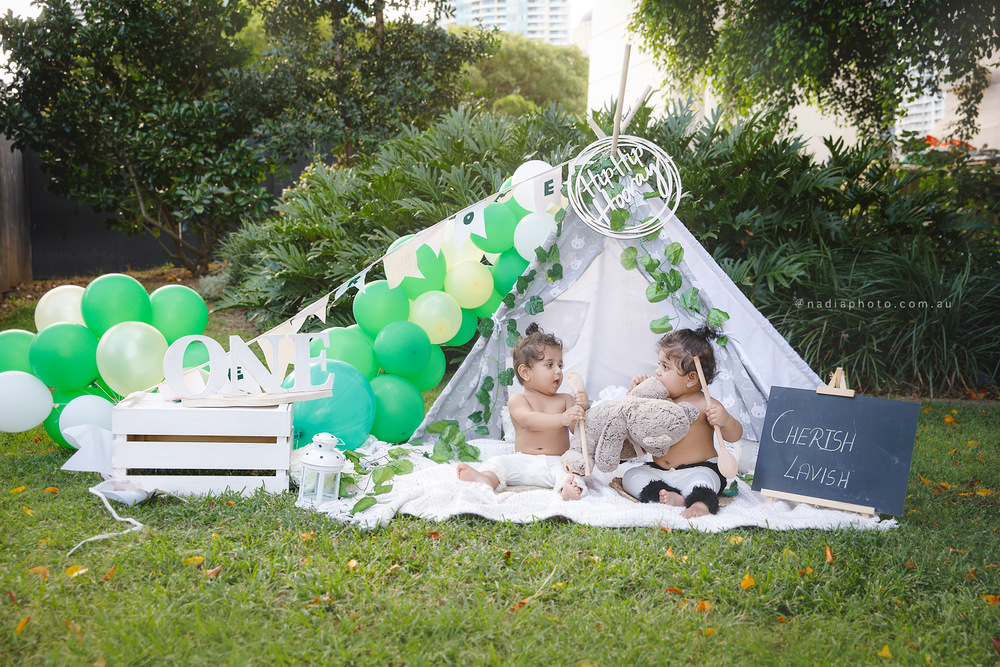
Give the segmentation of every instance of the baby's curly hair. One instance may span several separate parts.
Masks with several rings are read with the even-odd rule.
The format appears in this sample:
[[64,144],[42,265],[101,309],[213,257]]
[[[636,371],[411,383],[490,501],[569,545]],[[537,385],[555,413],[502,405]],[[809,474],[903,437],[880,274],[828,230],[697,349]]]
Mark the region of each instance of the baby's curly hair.
[[713,381],[716,371],[714,352],[711,341],[719,336],[719,332],[709,327],[705,326],[696,330],[688,329],[680,329],[664,335],[657,343],[657,349],[665,351],[668,357],[676,360],[681,372],[686,375],[697,370],[693,358],[698,355],[705,377],[705,381],[708,385]]
[[544,359],[546,347],[555,347],[562,350],[563,345],[561,340],[551,333],[545,333],[536,323],[532,323],[527,326],[524,336],[517,342],[512,351],[512,357],[513,365],[518,382],[523,385],[525,381],[516,370],[523,364],[530,368],[536,361]]

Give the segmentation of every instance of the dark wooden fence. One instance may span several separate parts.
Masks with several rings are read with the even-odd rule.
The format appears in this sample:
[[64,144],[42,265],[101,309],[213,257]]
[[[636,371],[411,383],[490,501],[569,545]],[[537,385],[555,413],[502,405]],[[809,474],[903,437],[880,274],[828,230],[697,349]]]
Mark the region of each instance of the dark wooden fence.
[[32,278],[29,207],[27,201],[23,157],[21,151],[11,151],[11,142],[0,134],[0,294],[7,292],[22,281]]

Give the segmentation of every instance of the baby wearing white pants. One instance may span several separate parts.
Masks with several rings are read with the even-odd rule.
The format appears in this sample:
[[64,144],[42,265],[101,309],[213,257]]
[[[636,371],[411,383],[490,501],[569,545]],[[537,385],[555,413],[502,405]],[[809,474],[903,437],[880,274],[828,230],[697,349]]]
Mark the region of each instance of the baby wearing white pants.
[[489,458],[479,468],[480,473],[492,472],[499,479],[499,484],[494,491],[498,493],[505,490],[507,486],[537,486],[550,488],[560,493],[568,477],[572,477],[574,485],[581,489],[581,497],[587,493],[588,489],[582,478],[567,471],[561,461],[561,456],[516,453],[501,455]]

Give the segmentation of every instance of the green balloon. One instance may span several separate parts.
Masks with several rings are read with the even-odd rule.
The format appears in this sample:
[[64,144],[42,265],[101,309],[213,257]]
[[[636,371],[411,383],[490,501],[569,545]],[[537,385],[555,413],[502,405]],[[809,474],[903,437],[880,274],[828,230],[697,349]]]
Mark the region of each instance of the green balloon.
[[419,325],[409,321],[398,321],[387,324],[377,336],[374,345],[375,357],[380,367],[390,374],[404,376],[419,373],[427,363],[431,352],[431,344],[428,335]]
[[397,238],[396,240],[391,243],[386,252],[390,252],[403,245],[411,239],[416,235],[411,233]]
[[427,363],[419,373],[405,376],[420,392],[429,391],[437,386],[443,378],[446,370],[446,361],[444,353],[440,346],[433,344],[430,348],[430,355]]
[[512,195],[504,204],[514,215],[515,221],[519,221],[531,212],[520,205]]
[[160,287],[149,296],[152,310],[151,324],[162,333],[169,345],[185,335],[199,335],[205,332],[208,320],[208,308],[203,298],[191,288],[181,285],[176,284]]
[[424,405],[422,396],[415,386],[407,379],[392,375],[379,375],[370,382],[375,399],[375,416],[371,431],[372,435],[382,441],[392,443],[402,443],[408,440],[422,421],[424,416]]
[[514,231],[518,221],[511,209],[503,204],[491,203],[485,207],[483,213],[485,224],[485,237],[474,233],[470,237],[473,243],[484,252],[495,253],[502,253],[513,247],[514,241]]
[[373,338],[389,323],[394,321],[407,320],[409,313],[409,300],[404,290],[398,287],[390,289],[386,280],[378,280],[367,284],[355,297],[353,304],[353,313],[357,323],[367,335]]
[[18,329],[11,329],[0,332],[0,372],[15,370],[28,373],[32,373],[29,357],[29,349],[35,335],[29,331]]
[[439,290],[443,289],[446,272],[446,261],[443,252],[435,251],[429,244],[422,244],[416,251],[416,257],[417,265],[422,277],[411,277],[403,278],[400,285],[410,299],[415,299],[422,294],[428,291]]
[[92,383],[98,376],[98,369],[96,358],[98,339],[91,330],[80,324],[65,322],[51,324],[35,336],[29,348],[29,359],[33,374],[48,386],[58,389],[69,390],[81,389]]
[[519,278],[529,266],[529,261],[524,259],[515,249],[511,249],[501,254],[497,259],[492,268],[495,290],[501,294],[505,295],[511,291]]
[[[188,344],[185,350],[182,362],[183,369],[198,368],[210,360],[210,358],[207,346],[201,341],[195,340]],[[210,368],[206,366],[206,371]]]
[[502,295],[496,291],[494,291],[486,302],[473,310],[478,317],[487,318],[491,318],[501,304],[503,299]]
[[150,323],[152,319],[152,308],[149,295],[141,284],[132,277],[122,274],[106,274],[91,282],[84,290],[81,303],[81,310],[86,326],[99,337],[116,324],[128,321]]
[[479,317],[473,309],[462,309],[462,319],[460,327],[457,333],[449,340],[445,344],[451,346],[455,346],[462,345],[468,342],[473,338],[477,331]]
[[321,340],[315,338],[311,343],[311,355],[317,357],[321,349],[326,349],[326,359],[331,360],[338,360],[348,363],[361,372],[368,379],[374,378],[378,370],[372,342],[357,325],[350,328],[338,327],[329,328],[324,331],[329,337],[329,345],[325,346]]

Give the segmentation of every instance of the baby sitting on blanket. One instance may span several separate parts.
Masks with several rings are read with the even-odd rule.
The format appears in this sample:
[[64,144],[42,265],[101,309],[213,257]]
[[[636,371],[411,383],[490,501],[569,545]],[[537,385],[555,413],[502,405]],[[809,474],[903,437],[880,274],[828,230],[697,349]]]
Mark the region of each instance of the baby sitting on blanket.
[[557,392],[563,380],[562,367],[562,342],[552,334],[542,332],[536,323],[531,323],[512,351],[513,363],[518,381],[524,386],[524,391],[510,396],[508,406],[515,433],[515,453],[490,458],[477,470],[466,463],[457,464],[457,475],[461,481],[486,483],[498,493],[508,486],[542,486],[552,488],[565,500],[578,500],[586,490],[583,479],[563,468],[560,456],[569,449],[569,434],[577,421],[583,419],[589,396],[582,389],[574,395]]

